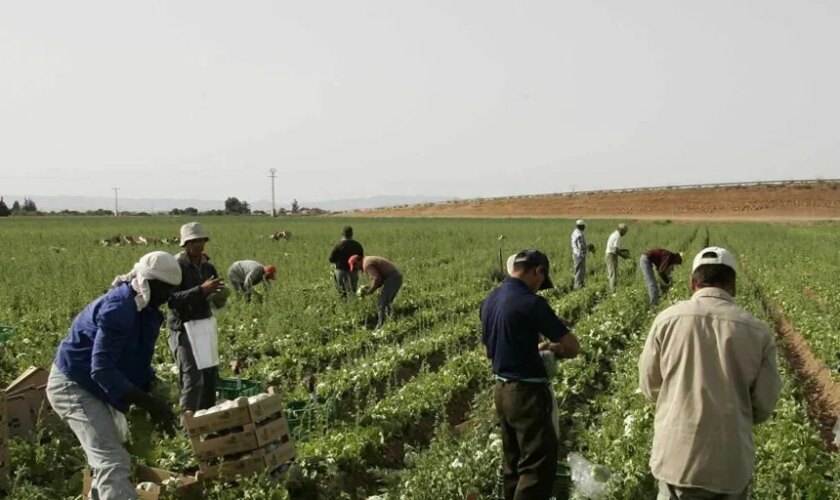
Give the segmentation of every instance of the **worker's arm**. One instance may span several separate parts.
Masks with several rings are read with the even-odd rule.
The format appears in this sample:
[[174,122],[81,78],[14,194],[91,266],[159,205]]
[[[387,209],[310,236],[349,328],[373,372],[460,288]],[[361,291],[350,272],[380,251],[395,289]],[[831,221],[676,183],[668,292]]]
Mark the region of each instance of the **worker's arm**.
[[777,404],[782,387],[782,382],[778,371],[776,357],[776,347],[773,339],[768,332],[766,337],[768,340],[764,348],[762,360],[757,377],[751,388],[751,395],[753,415],[753,421],[757,424],[766,421],[771,415]]
[[133,301],[126,302],[108,302],[103,304],[95,319],[98,327],[92,350],[90,375],[93,381],[99,385],[110,398],[117,401],[123,400],[126,392],[136,386],[120,371],[118,363],[122,356],[123,347],[127,344],[136,320],[136,307]]
[[547,347],[554,352],[557,357],[564,358],[574,358],[579,354],[580,346],[576,337],[571,333],[569,329],[550,307],[546,300],[542,297],[536,296],[531,309],[531,316],[537,323],[538,331],[550,341]]
[[656,402],[663,381],[661,372],[660,361],[660,354],[658,334],[661,328],[655,321],[648,335],[639,362],[639,387],[643,394],[652,402]]
[[210,277],[201,284],[193,287],[173,292],[170,296],[167,303],[170,309],[179,309],[190,306],[200,306],[204,300],[206,302],[206,297],[224,288],[224,281],[219,277],[217,272],[213,266],[210,266]]
[[259,284],[259,282],[263,280],[264,274],[264,269],[261,267],[254,269],[247,273],[243,286],[246,293],[250,293],[254,285]]
[[384,281],[379,271],[375,265],[371,265],[364,268],[364,272],[368,274],[372,279],[372,283],[370,288],[367,293],[371,294],[381,287]]
[[330,263],[336,264],[338,259],[337,254],[338,256],[339,245],[336,245],[331,252],[328,260],[329,260]]

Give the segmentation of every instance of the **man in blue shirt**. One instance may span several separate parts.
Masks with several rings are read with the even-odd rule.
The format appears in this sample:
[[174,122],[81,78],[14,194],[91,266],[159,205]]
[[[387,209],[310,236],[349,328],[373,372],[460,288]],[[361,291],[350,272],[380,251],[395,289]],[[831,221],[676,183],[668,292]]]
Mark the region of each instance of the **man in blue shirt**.
[[154,422],[171,435],[174,431],[175,417],[168,404],[153,397],[148,392],[155,377],[151,364],[156,341],[164,318],[159,309],[167,300],[174,286],[181,282],[181,269],[175,258],[166,252],[153,252],[142,257],[129,274],[117,278],[112,289],[86,306],[74,320],[67,335],[60,343],[47,385],[47,396],[52,407],[61,419],[68,424],[81,443],[92,471],[92,494],[101,500],[138,498],[130,478],[132,462],[122,443],[126,441],[127,426],[124,414],[132,403],[146,410]]
[[[528,249],[520,252],[513,258],[513,269],[502,285],[491,292],[482,304],[480,313],[483,330],[483,340],[496,378],[495,405],[500,420],[504,455],[503,460],[505,500],[546,500],[551,496],[558,456],[558,440],[551,417],[554,404],[549,388],[549,381],[539,350],[550,350],[559,358],[574,358],[581,349],[576,338],[556,315],[545,299],[534,292],[553,288],[549,273],[549,259],[539,250]],[[541,335],[549,340],[541,343]]]

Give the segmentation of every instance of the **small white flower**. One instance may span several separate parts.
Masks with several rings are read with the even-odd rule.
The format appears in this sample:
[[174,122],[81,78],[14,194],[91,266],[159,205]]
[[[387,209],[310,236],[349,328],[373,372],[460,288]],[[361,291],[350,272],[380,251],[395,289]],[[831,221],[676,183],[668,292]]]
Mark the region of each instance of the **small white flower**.
[[458,459],[456,458],[450,465],[451,468],[456,469],[463,467],[463,463]]
[[632,414],[629,414],[625,417],[624,422],[624,433],[625,437],[629,436],[632,432],[632,429],[635,418]]

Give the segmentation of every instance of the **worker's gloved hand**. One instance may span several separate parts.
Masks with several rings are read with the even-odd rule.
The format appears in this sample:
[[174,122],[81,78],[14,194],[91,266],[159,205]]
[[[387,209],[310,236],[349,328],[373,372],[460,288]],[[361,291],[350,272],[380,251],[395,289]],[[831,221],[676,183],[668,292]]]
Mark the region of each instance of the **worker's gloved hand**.
[[590,252],[595,252],[596,248],[594,244],[590,243],[589,243],[587,247],[589,253]]
[[628,249],[619,249],[617,253],[619,256],[625,259],[627,259],[630,257],[630,253]]
[[129,390],[125,393],[124,398],[128,403],[134,404],[144,409],[149,415],[153,423],[161,430],[170,436],[174,436],[176,417],[171,408],[164,400],[154,397],[150,394],[136,387]]
[[362,297],[368,295],[369,293],[370,288],[367,286],[360,286],[357,290],[356,294],[358,297]]

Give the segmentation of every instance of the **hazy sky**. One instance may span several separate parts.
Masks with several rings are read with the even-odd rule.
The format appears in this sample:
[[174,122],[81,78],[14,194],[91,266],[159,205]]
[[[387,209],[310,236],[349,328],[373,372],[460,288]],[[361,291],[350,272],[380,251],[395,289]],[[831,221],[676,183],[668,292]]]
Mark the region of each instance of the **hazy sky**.
[[4,1],[0,7],[0,194],[109,196],[111,186],[121,186],[121,197],[218,199],[233,195],[250,200],[270,199],[268,168],[278,168],[277,198],[316,200],[398,194],[468,197],[619,187],[787,178],[840,177],[840,64],[840,1],[822,1],[494,1],[153,1],[48,1]]

